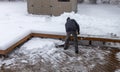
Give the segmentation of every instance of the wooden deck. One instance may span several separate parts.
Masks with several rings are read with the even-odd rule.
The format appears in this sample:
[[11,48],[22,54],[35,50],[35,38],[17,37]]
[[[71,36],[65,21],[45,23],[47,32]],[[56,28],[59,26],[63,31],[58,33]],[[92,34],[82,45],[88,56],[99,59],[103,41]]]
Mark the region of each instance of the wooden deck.
[[11,51],[12,53],[12,49],[13,50],[18,46],[24,43],[31,38],[31,34],[25,37],[24,38],[13,45],[5,50],[0,50],[0,54],[2,55],[6,55],[10,53]]
[[108,62],[102,65],[103,64],[98,64],[93,68],[94,69],[90,71],[93,72],[114,72],[118,69],[120,69],[120,61],[117,60],[116,55],[119,51],[120,53],[120,49],[112,48],[114,49],[110,49],[110,53],[111,52],[107,57],[106,55],[106,62]]
[[[5,50],[0,50],[0,54],[2,55],[6,55],[16,48],[18,46],[22,44],[28,40],[29,39],[33,37],[39,37],[50,38],[63,39],[64,40],[66,36],[64,35],[48,34],[40,33],[32,33],[30,34],[24,38],[13,45]],[[79,35],[78,40],[82,40],[80,41],[84,40],[88,40],[89,41],[89,45],[91,45],[91,41],[100,41],[104,43],[105,42],[113,42],[117,43],[115,42],[120,43],[120,39],[114,38],[104,38],[92,36],[80,36]],[[72,40],[72,37],[71,38]]]
[[[79,45],[78,48],[79,46],[79,54],[75,54],[74,50],[74,46],[72,42],[70,46],[68,49],[69,50],[65,50],[61,49],[64,47],[58,47],[56,50],[49,54],[47,49],[45,52],[44,50],[40,50],[40,52],[36,53],[36,54],[38,58],[35,59],[36,63],[37,64],[31,65],[29,63],[25,63],[25,65],[26,66],[20,69],[20,67],[18,67],[24,65],[22,62],[21,64],[21,60],[25,60],[29,59],[29,55],[23,55],[24,58],[20,57],[19,52],[19,48],[16,50],[18,50],[16,55],[19,55],[17,56],[19,57],[15,56],[16,57],[18,58],[15,58],[16,59],[18,59],[17,64],[14,64],[19,66],[15,66],[11,64],[10,70],[7,69],[8,68],[5,68],[6,72],[8,71],[7,70],[9,71],[8,72],[26,72],[21,70],[23,70],[27,69],[27,70],[35,72],[42,72],[44,71],[42,70],[47,70],[43,72],[57,72],[57,71],[62,72],[114,72],[118,69],[120,69],[120,61],[118,61],[117,57],[116,59],[116,55],[119,51],[120,53],[120,49],[119,48],[105,47],[89,46],[83,46]],[[13,59],[14,57],[14,55],[13,54]],[[29,38],[28,36],[27,40]],[[50,50],[52,50],[51,47]],[[54,66],[55,65],[57,66]]]

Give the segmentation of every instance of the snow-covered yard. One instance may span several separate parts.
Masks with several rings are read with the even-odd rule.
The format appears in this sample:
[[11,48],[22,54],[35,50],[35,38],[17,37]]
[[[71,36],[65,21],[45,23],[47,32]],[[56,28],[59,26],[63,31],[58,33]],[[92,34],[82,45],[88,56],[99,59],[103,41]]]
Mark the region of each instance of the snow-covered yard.
[[1,8],[0,15],[0,44],[0,49],[4,50],[10,46],[11,45],[15,43],[26,36],[27,35],[32,32],[46,31],[51,32],[65,33],[65,29],[64,25],[66,21],[66,18],[69,17],[76,19],[80,26],[81,30],[80,29],[81,34],[99,35],[108,35],[108,36],[112,34],[117,34],[115,35],[120,36],[120,17],[120,13],[119,15],[120,10],[119,6],[115,5],[103,5],[99,4],[97,5],[93,5],[79,4],[78,7],[78,13],[75,14],[74,12],[69,13],[65,13],[59,16],[35,15],[28,14],[27,10],[27,6],[26,2],[0,2],[0,10]]
[[[32,32],[44,32],[65,33],[65,30],[64,25],[68,16],[72,18],[76,19],[80,26],[81,31],[81,34],[100,35],[111,35],[111,33],[115,34],[120,37],[120,11],[120,7],[116,5],[103,5],[99,4],[97,5],[93,5],[87,4],[89,5],[83,4],[79,4],[78,7],[78,13],[75,14],[74,12],[69,13],[65,13],[59,16],[38,15],[34,15],[30,14],[27,13],[27,7],[26,2],[0,2],[0,49],[4,49],[3,50],[21,39]],[[56,49],[55,44],[62,44],[65,42],[64,41],[53,39],[34,38],[32,39],[10,54],[10,56],[4,60],[0,59],[0,66],[2,66],[2,64],[6,63],[5,67],[7,68],[5,69],[12,69],[10,70],[20,72],[22,71],[20,69],[24,70],[21,72],[24,72],[25,69],[29,72],[34,70],[39,71],[47,72],[47,70],[55,71],[56,72],[62,70],[60,71],[65,71],[69,72],[70,71],[74,71],[87,72],[93,69],[94,71],[94,67],[99,64],[103,65],[107,63],[106,56],[108,56],[111,52],[109,49],[105,50],[100,49],[102,48],[97,47],[93,47],[79,46],[80,52],[79,56],[74,53],[74,48],[72,45],[68,50],[64,51],[63,48],[57,48]],[[119,52],[116,56],[119,61]]]

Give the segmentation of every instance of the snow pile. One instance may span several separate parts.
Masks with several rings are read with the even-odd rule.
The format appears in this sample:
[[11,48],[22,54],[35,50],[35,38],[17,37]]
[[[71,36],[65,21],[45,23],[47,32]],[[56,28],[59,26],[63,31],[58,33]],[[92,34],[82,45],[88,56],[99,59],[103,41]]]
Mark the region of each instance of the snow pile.
[[[39,54],[40,55],[44,57],[46,57],[46,55],[49,55],[54,56],[52,54],[56,52],[57,50],[55,47],[56,44],[63,44],[63,42],[59,40],[51,39],[45,39],[37,38],[33,38],[30,40],[22,46],[21,45],[20,49],[14,51],[16,52],[12,52],[14,53],[10,55],[10,59],[11,57],[13,58],[8,60],[10,61],[12,62],[7,62],[9,61],[7,60],[1,61],[0,59],[1,62],[0,63],[1,65],[5,63],[7,64],[5,65],[8,65],[17,62],[15,61],[21,57],[21,59],[25,57],[27,57],[25,59],[21,61],[22,62],[26,62],[24,60],[26,60],[26,59],[32,61],[33,65],[35,61],[36,62],[35,60],[38,56],[39,58]],[[54,57],[59,57],[59,54],[56,56]]]
[[[54,56],[54,54],[57,50],[55,47],[56,44],[63,44],[63,42],[59,40],[49,39],[34,38],[33,38],[31,38],[33,39],[29,41],[22,46],[19,51],[20,51],[21,55],[22,54],[28,55],[31,60],[36,60],[33,58],[37,58],[37,56],[41,55],[42,56],[46,58],[47,58],[47,55]],[[55,57],[60,57],[58,55]]]

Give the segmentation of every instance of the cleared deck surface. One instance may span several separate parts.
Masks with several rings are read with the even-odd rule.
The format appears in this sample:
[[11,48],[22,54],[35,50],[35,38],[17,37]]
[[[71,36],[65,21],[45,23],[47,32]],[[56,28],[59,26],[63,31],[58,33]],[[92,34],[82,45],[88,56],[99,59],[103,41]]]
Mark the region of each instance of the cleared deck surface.
[[[110,53],[111,52],[108,56],[106,56],[105,60],[106,58],[106,63],[102,65],[103,64],[98,64],[93,68],[94,69],[89,72],[114,72],[118,69],[120,69],[120,61],[117,60],[116,55],[119,51],[120,53],[120,50],[118,49],[110,49]],[[104,51],[104,50],[103,49],[103,51]]]
[[[8,65],[11,66],[9,70],[9,68],[5,68],[6,67],[8,66],[3,67],[6,72],[114,72],[118,69],[120,69],[120,63],[117,59],[116,57],[116,53],[120,52],[120,49],[112,48],[101,48],[93,47],[79,46],[79,52],[80,50],[79,54],[76,55],[74,52],[74,50],[73,46],[69,46],[71,47],[67,50],[63,50],[62,47],[57,49],[57,51],[52,55],[45,53],[49,51],[43,52],[42,51],[40,55],[39,53],[39,58],[36,58],[36,62],[38,63],[34,64],[31,65],[29,61],[29,63],[21,63],[21,60],[25,58],[25,61],[27,57],[26,55],[20,56],[22,55],[17,56],[21,58],[17,59],[17,64],[13,65]],[[103,59],[98,56],[100,54],[101,56],[102,54],[104,58]],[[53,56],[57,54],[61,56],[55,57]],[[1,69],[0,71],[2,71]],[[83,49],[84,48],[86,49]],[[90,50],[92,51],[89,51]],[[59,58],[60,57],[62,58]]]
[[[87,59],[87,55],[84,54],[88,52],[84,51],[85,50],[87,50],[87,48],[85,49],[84,50],[84,45],[82,49],[82,47],[79,47],[80,50],[78,51],[81,52],[77,55],[75,55],[69,52],[65,52],[68,57],[79,57],[77,58],[81,57],[83,59],[79,61],[79,59],[77,62],[71,62],[71,64],[72,66],[72,63],[74,63],[73,66],[75,63],[75,67],[74,65],[73,70],[72,69],[69,71],[78,72],[82,72],[86,71],[84,72],[114,72],[118,69],[120,69],[120,62],[116,57],[116,55],[119,51],[120,53],[120,49],[114,48],[104,47],[100,47],[99,49],[96,47],[90,47],[92,46],[88,47],[88,51],[89,50],[93,50],[94,51],[87,54],[89,54]],[[95,56],[99,50],[104,52],[99,53],[104,55],[104,59],[100,59],[99,57]],[[80,68],[79,66],[81,66],[81,63],[85,68],[86,70],[83,69],[83,71],[82,70],[82,68],[80,71],[79,67]],[[73,50],[74,52],[74,49],[72,46]],[[96,52],[94,52],[95,49]],[[88,58],[91,57],[91,59]]]
[[[10,72],[114,72],[118,69],[120,69],[120,62],[117,60],[116,55],[119,51],[120,53],[120,49],[116,48],[103,47],[87,46],[83,46],[79,45],[79,54],[75,54],[74,50],[74,46],[71,44],[68,50],[63,50],[63,47],[56,48],[56,50],[49,54],[48,52],[49,52],[48,50],[46,51],[40,49],[40,52],[36,53],[35,55],[37,55],[35,59],[36,64],[31,64],[30,60],[26,60],[29,59],[29,55],[25,55],[20,53],[19,54],[20,48],[16,49],[19,51],[17,51],[14,56],[14,51],[13,53],[11,53],[12,57],[13,55],[17,61],[15,65],[7,65],[11,67],[5,68],[6,66],[4,68],[4,70]],[[29,62],[27,63],[21,63],[22,60],[25,60]],[[53,48],[48,49],[51,51],[52,49]],[[17,56],[15,56],[15,55],[19,55]],[[34,58],[36,56],[32,57]],[[8,57],[7,60],[9,59]],[[11,56],[10,58],[12,58]]]

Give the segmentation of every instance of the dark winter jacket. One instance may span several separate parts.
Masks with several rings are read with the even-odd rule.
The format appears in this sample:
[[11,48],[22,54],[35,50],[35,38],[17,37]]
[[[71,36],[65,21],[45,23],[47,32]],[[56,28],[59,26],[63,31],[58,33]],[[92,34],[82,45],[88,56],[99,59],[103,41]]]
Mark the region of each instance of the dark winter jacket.
[[67,32],[75,31],[79,33],[80,29],[79,30],[79,25],[74,19],[71,19],[67,20],[67,21],[65,25],[66,31]]

